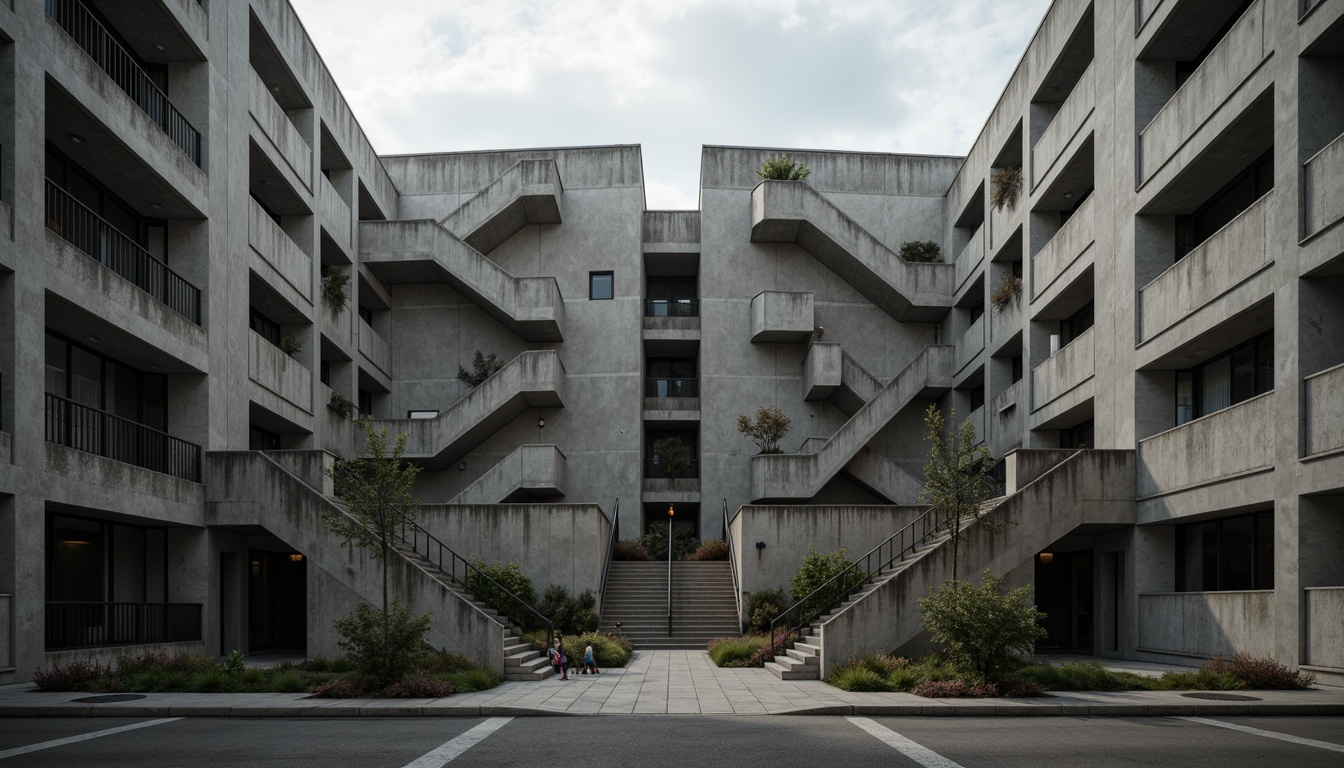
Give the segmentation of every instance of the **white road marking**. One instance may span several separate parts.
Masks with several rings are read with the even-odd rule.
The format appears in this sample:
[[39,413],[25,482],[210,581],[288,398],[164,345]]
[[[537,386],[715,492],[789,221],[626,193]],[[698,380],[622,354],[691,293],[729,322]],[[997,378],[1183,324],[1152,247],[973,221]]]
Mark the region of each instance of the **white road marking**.
[[926,768],[963,768],[959,764],[915,742],[868,718],[860,717],[846,717],[847,720]]
[[1238,731],[1250,734],[1318,748],[1337,752],[1344,753],[1344,745],[1337,744],[1241,725],[1207,718],[1187,716],[1179,718],[1187,721]]
[[88,740],[123,732],[176,721],[183,718],[177,717],[153,720],[122,726],[97,731],[20,747],[0,752],[0,759],[2,759]]
[[489,719],[445,743],[414,761],[408,764],[403,768],[439,768],[459,756],[471,747],[480,742],[513,719],[512,717],[499,717]]

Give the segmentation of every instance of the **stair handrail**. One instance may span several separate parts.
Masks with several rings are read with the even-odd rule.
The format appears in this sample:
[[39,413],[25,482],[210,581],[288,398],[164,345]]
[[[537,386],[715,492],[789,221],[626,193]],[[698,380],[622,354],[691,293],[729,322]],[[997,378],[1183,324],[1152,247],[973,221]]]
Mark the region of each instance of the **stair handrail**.
[[784,644],[801,629],[842,602],[860,586],[899,562],[903,562],[931,537],[947,526],[930,507],[901,529],[778,615],[771,621],[769,637],[773,654],[782,654]]
[[605,561],[599,587],[598,598],[598,622],[601,626],[601,617],[605,607],[605,592],[614,551],[614,545],[619,539],[619,497],[615,501],[611,521],[611,533],[609,538]]
[[[489,576],[468,560],[457,553],[409,517],[401,516],[399,538],[416,553],[437,566],[440,571],[467,590],[468,579],[475,577],[483,580],[495,590],[523,609],[520,615],[524,617],[529,615],[547,630],[547,650],[553,646],[555,634],[552,622],[527,602]],[[526,622],[497,606],[492,605],[511,620],[517,621],[520,631],[526,631]],[[443,566],[445,552],[448,557],[448,567]],[[462,568],[462,577],[457,576],[459,562]],[[475,595],[483,600],[482,595]]]
[[668,523],[669,530],[668,545],[667,576],[667,635],[669,639],[673,636],[673,607],[672,596],[673,570],[672,566],[673,558],[673,537],[674,527],[672,518],[669,516]]
[[739,634],[743,630],[741,594],[738,571],[736,567],[735,556],[735,550],[730,532],[730,522],[726,497],[722,503],[723,529],[723,537],[727,544],[729,562],[731,574],[739,627]]

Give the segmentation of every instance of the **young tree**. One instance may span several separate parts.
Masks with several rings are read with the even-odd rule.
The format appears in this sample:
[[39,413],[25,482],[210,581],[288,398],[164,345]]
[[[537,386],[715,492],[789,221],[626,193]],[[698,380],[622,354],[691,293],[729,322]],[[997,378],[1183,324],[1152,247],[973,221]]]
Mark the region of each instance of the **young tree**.
[[457,378],[467,384],[473,389],[479,386],[503,367],[505,363],[492,353],[487,356],[480,351],[476,349],[473,360],[473,369],[469,371],[459,364]]
[[[930,505],[940,524],[950,528],[953,559],[953,581],[958,577],[959,546],[964,528],[963,519],[976,520],[981,506],[988,498],[993,487],[988,474],[993,464],[987,445],[978,444],[974,428],[968,419],[959,429],[948,429],[941,412],[930,404],[925,419],[930,450],[925,467],[925,484],[920,496],[921,501]],[[987,520],[980,523],[992,532],[1001,531],[1008,523]],[[956,421],[956,413],[954,409],[948,418],[953,425]]]
[[1002,580],[985,569],[979,589],[964,580],[954,580],[943,584],[937,592],[919,600],[922,620],[935,642],[943,644],[951,659],[961,672],[983,681],[995,681],[1010,669],[1018,654],[1032,652],[1036,641],[1048,634],[1039,624],[1046,616],[1033,605],[1030,586],[1026,586],[1004,592]]
[[657,439],[653,445],[653,453],[669,479],[675,480],[681,477],[690,468],[689,447],[680,436],[672,435]]
[[415,499],[409,492],[420,467],[402,461],[408,434],[399,434],[389,452],[386,428],[376,428],[371,419],[366,418],[360,421],[366,440],[365,457],[339,462],[326,470],[333,480],[338,495],[348,507],[349,516],[323,515],[323,522],[335,533],[345,538],[344,545],[365,549],[382,564],[382,610],[385,622],[389,612],[388,583],[388,560],[398,535],[398,526],[405,520],[414,520]]
[[787,435],[791,424],[790,420],[776,404],[771,406],[759,408],[754,420],[744,414],[738,415],[736,423],[738,431],[750,437],[758,446],[761,454],[773,454],[781,452],[777,444]]

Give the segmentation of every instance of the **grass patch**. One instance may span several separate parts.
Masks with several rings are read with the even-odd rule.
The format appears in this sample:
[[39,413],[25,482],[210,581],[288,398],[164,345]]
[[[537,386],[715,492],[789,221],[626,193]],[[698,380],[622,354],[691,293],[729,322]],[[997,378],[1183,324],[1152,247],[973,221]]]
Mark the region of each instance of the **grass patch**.
[[763,634],[752,634],[737,638],[721,638],[710,641],[708,645],[708,653],[712,661],[719,667],[763,666],[763,662],[758,664],[751,663],[761,656],[760,652],[769,645],[769,637]]

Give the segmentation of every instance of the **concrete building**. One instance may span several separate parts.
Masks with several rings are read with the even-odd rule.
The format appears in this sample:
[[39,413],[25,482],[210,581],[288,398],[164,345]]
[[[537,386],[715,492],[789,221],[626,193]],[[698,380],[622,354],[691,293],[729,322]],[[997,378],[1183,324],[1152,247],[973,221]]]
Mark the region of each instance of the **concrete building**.
[[[322,469],[363,445],[346,413],[350,406],[409,438],[408,454],[422,465],[417,557],[393,558],[394,588],[418,609],[433,611],[432,643],[463,649],[501,670],[521,665],[504,622],[435,576],[462,573],[454,555],[520,563],[537,583],[604,592],[611,538],[635,538],[673,506],[699,537],[731,539],[735,594],[785,585],[809,546],[861,555],[922,518],[923,411],[932,403],[970,419],[1002,464],[1007,495],[989,512],[1019,523],[995,539],[974,527],[962,553],[964,573],[989,568],[1034,586],[1055,648],[1158,661],[1246,651],[1313,668],[1324,682],[1344,683],[1344,36],[1344,0],[1057,0],[1050,9],[979,136],[964,158],[788,150],[813,172],[805,182],[760,182],[755,172],[782,149],[704,147],[699,211],[646,211],[638,145],[379,157],[285,0],[49,0],[0,4],[0,683],[72,655],[157,647],[200,653],[277,648],[333,653],[331,618],[378,594],[377,568],[326,530],[320,516],[340,513]],[[832,613],[775,671],[811,676],[854,653],[918,646],[917,595],[950,575],[949,549],[931,537],[855,601]],[[733,420],[775,404],[793,421],[781,454],[757,456]],[[683,438],[691,470],[670,479],[651,449],[662,436]],[[458,379],[479,350],[504,365],[477,388]],[[904,242],[938,242],[943,263],[907,263],[897,255]]]

